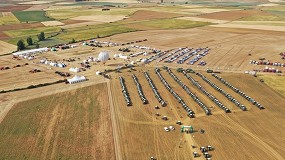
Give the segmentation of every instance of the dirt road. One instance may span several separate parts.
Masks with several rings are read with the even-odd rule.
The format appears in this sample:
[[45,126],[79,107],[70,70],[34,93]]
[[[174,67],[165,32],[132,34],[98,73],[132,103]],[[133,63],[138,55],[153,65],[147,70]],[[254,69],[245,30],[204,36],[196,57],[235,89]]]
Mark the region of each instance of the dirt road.
[[114,109],[112,96],[110,84],[110,81],[107,82],[108,93],[110,109],[111,116],[112,126],[114,141],[115,150],[116,160],[122,160],[122,156],[120,147],[119,142],[118,130],[117,123],[115,116],[115,112]]

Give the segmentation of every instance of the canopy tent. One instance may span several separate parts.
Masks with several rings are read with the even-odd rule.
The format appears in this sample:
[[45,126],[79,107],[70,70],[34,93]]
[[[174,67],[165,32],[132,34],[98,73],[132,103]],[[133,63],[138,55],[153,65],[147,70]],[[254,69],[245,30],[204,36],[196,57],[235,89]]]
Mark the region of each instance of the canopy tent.
[[77,72],[75,73],[80,72],[80,69],[78,68],[70,68],[69,71],[72,72]]
[[87,80],[86,79],[84,76],[81,76],[75,75],[73,78],[69,79],[66,80],[70,83],[68,84],[70,84],[82,82]]
[[40,53],[43,52],[47,52],[49,50],[46,46],[45,48],[41,48],[29,50],[21,51],[13,53],[13,55],[18,56],[20,55],[33,54],[40,52]]

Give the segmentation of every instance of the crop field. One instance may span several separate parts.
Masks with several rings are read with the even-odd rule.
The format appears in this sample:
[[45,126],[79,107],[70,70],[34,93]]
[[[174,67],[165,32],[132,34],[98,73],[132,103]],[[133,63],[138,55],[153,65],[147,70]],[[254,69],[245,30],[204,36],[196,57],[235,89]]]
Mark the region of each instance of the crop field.
[[15,16],[20,20],[18,21],[25,22],[38,22],[47,21],[54,20],[50,18],[46,16],[46,15],[45,11],[19,11],[17,12],[13,12]]
[[159,12],[144,10],[140,10],[138,11],[137,11],[130,16],[129,17],[128,19],[124,20],[125,21],[130,22],[135,21],[150,20],[159,19],[168,18],[172,18],[182,16],[181,14],[177,14],[166,12]]
[[285,86],[284,86],[285,84],[283,82],[285,81],[285,77],[283,76],[277,76],[263,75],[259,75],[258,77],[263,80],[265,81],[263,82],[275,90],[282,95],[285,96]]
[[252,16],[257,16],[255,15],[264,16],[268,16],[272,14],[265,12],[257,10],[238,10],[236,11],[232,11],[222,12],[210,13],[201,15],[198,17],[205,18],[209,18],[223,20],[239,20],[241,18]]
[[131,14],[137,9],[127,9],[129,8],[123,9],[125,8],[119,9],[113,9],[109,11],[106,12],[101,10],[102,9],[86,9],[82,8],[81,11],[82,12],[77,12],[77,9],[72,9],[54,10],[48,10],[47,13],[48,16],[58,20],[61,20],[68,19],[80,16],[98,15],[122,15],[126,16]]
[[0,25],[7,24],[16,24],[20,23],[18,19],[10,12],[2,12],[1,16],[2,15],[1,17],[0,15]]
[[212,23],[206,22],[202,22],[185,20],[177,19],[158,19],[160,20],[155,20],[145,21],[134,23],[129,24],[126,26],[133,27],[139,30],[143,30],[146,28],[148,28],[148,30],[155,29],[182,29],[200,27],[205,26],[210,24]]
[[[137,158],[142,159],[154,156],[160,159],[192,159],[191,151],[197,151],[189,146],[193,145],[198,146],[212,145],[216,147],[212,155],[214,159],[242,159],[272,157],[279,158],[284,156],[284,149],[281,149],[280,145],[284,145],[277,137],[282,136],[282,132],[285,128],[282,121],[282,114],[279,112],[285,112],[281,105],[284,101],[283,97],[278,94],[267,86],[251,76],[239,74],[221,74],[221,76],[237,87],[242,89],[248,94],[264,105],[266,109],[260,110],[221,83],[209,74],[202,73],[213,82],[222,88],[246,105],[249,111],[242,111],[231,102],[226,99],[218,92],[212,88],[198,76],[194,74],[189,74],[230,109],[233,113],[224,113],[209,99],[200,91],[192,85],[190,81],[180,73],[173,69],[174,74],[200,98],[200,100],[210,107],[213,115],[206,116],[202,109],[193,101],[169,75],[166,71],[161,71],[162,75],[174,90],[183,98],[185,102],[196,114],[196,118],[190,119],[186,114],[181,105],[167,90],[154,72],[154,68],[137,68],[136,71],[129,72],[124,72],[119,75],[124,78],[133,106],[127,106],[120,89],[119,79],[116,76],[111,83],[116,116],[119,122],[118,125],[120,135],[119,140],[125,142],[120,144],[121,149],[123,153],[123,158]],[[167,107],[162,107],[154,96],[150,87],[142,71],[147,71],[158,90],[161,96],[167,103]],[[130,74],[136,74],[149,103],[144,105],[140,99],[134,82]],[[191,135],[180,132],[180,126],[175,124],[179,119],[185,125],[192,125],[196,131]],[[175,131],[165,132],[163,127],[172,125],[176,128]],[[271,121],[266,120],[275,114],[277,124]],[[206,132],[203,134],[197,131],[204,128]],[[267,94],[274,95],[275,99],[268,98]],[[170,119],[165,121],[160,118],[166,116]],[[237,77],[242,77],[242,81],[236,81]],[[271,137],[272,134],[277,134],[280,136]],[[157,104],[161,109],[154,109]],[[149,146],[141,149],[141,146]],[[154,115],[159,112],[160,116]],[[255,87],[260,89],[255,91]],[[275,104],[274,101],[280,101]],[[127,138],[123,135],[129,135]],[[148,137],[146,142],[145,136]],[[261,125],[254,125],[257,123]],[[263,129],[269,127],[267,130]],[[246,154],[239,154],[241,152]]]
[[[31,159],[74,159],[114,159],[114,153],[111,123],[110,122],[110,113],[106,88],[106,84],[99,84],[97,85],[83,88],[69,92],[61,93],[26,101],[15,105],[4,120],[0,125],[1,131],[0,135],[1,139],[0,145],[1,159],[20,159],[24,157]],[[89,94],[88,98],[85,97]]]
[[[81,2],[70,0],[40,0],[36,1],[24,0],[19,1],[3,0],[0,4],[0,153],[0,159],[98,159],[102,160],[127,159],[169,159],[174,160],[193,159],[205,159],[200,146],[211,146],[215,149],[207,151],[212,159],[224,160],[271,159],[281,160],[285,158],[285,143],[284,139],[285,123],[284,115],[285,91],[285,48],[284,44],[285,38],[285,6],[282,2],[262,0],[243,0],[237,3],[230,0],[213,0],[207,1],[195,0],[187,2],[180,0],[173,1],[167,0],[162,3],[158,0],[143,1],[127,0],[108,0]],[[10,52],[16,51],[18,40],[23,40],[26,49],[49,47],[48,51],[17,56]],[[85,81],[69,84],[70,78],[85,76]],[[37,34],[45,32],[45,40],[38,42]],[[27,45],[27,37],[32,37],[34,45]],[[198,157],[194,158],[194,152],[198,152]]]
[[11,37],[11,38],[27,36],[30,36],[39,34],[40,32],[51,33],[59,32],[60,30],[60,28],[58,27],[51,26],[49,27],[43,27],[28,29],[24,29],[14,30],[4,31],[4,33],[5,33]]
[[96,25],[84,30],[83,30],[80,28],[71,29],[67,29],[65,33],[61,34],[58,36],[56,37],[62,40],[70,41],[73,37],[76,40],[80,40],[96,38],[97,36],[98,35],[102,37],[122,33],[131,32],[136,30],[125,26],[113,25],[108,26],[102,25],[98,25],[98,28]]
[[16,50],[16,46],[13,45],[3,41],[0,41],[0,55],[5,54],[9,52],[11,52],[15,50]]

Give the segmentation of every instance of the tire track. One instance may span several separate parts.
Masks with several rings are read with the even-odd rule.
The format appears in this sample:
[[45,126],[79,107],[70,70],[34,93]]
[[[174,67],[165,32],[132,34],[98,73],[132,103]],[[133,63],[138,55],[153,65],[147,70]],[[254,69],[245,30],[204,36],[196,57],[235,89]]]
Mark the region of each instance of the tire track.
[[[258,137],[246,129],[244,128],[229,117],[227,115],[223,114],[222,115],[229,123],[228,127],[234,129],[239,131],[237,132],[242,132],[248,135],[249,137],[245,137],[247,136],[243,137],[246,138],[254,144],[255,144],[254,140],[260,144],[262,146],[256,145],[258,147],[266,153],[267,153],[272,156],[276,158],[274,159],[280,160],[284,160],[284,158],[276,151],[266,143],[263,141]],[[252,138],[249,138],[250,136]]]

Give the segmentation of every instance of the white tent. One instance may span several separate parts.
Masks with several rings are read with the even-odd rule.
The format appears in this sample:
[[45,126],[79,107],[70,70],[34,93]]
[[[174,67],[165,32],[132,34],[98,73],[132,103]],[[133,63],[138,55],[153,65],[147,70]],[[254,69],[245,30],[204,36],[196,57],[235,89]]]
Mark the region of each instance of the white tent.
[[80,72],[80,69],[78,68],[70,68],[69,71],[72,72],[77,72],[75,73]]
[[73,78],[69,79],[66,80],[71,84],[76,83],[82,82],[87,80],[86,79],[84,76],[79,76],[75,75]]
[[97,70],[96,75],[100,75],[101,73],[102,72],[98,71]]
[[46,48],[37,48],[39,49],[35,49],[29,50],[21,51],[13,53],[13,55],[17,56],[22,55],[30,54],[34,54],[40,52],[38,53],[46,52],[50,49]]

